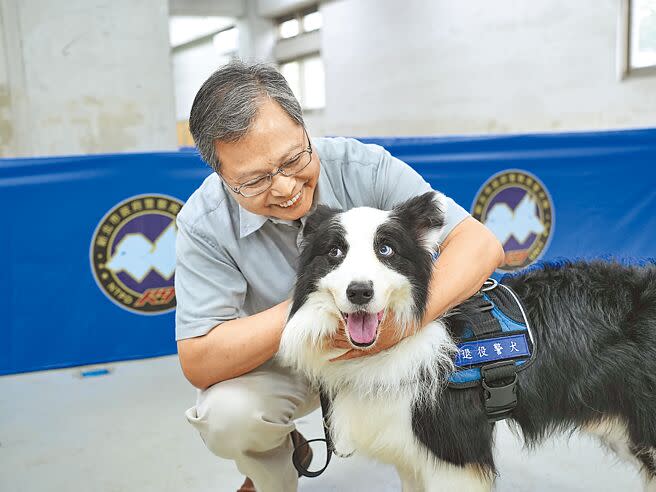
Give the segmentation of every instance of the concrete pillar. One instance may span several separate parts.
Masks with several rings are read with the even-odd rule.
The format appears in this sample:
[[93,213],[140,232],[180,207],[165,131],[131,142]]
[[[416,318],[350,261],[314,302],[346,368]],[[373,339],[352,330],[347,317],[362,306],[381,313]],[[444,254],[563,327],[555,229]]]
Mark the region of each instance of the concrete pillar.
[[176,148],[173,86],[169,55],[167,0],[113,0],[109,2],[101,0],[0,0],[0,156],[27,156],[163,150]]
[[261,16],[258,9],[258,4],[257,0],[244,0],[244,15],[237,19],[237,26],[239,30],[239,57],[246,61],[274,62],[273,51],[276,38],[275,23],[271,19]]

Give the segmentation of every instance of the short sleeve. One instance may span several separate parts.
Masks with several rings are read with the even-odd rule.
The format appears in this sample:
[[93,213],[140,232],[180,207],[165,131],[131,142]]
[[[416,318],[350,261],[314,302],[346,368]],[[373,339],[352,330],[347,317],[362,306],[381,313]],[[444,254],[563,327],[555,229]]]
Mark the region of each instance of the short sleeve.
[[[385,210],[389,210],[395,206],[413,197],[418,196],[430,191],[435,191],[413,168],[404,162],[392,156],[388,151],[381,148],[381,158],[379,164],[375,166],[373,179],[376,207]],[[445,214],[445,224],[438,238],[438,244],[442,243],[455,226],[470,215],[466,210],[449,197],[437,191],[440,196],[442,204],[442,209]]]
[[175,287],[177,305],[176,310],[176,340],[190,338],[204,335],[217,325],[225,321],[237,318],[244,302],[247,286],[245,279],[228,254],[222,254],[220,248],[209,239],[189,230],[179,219],[177,223]]

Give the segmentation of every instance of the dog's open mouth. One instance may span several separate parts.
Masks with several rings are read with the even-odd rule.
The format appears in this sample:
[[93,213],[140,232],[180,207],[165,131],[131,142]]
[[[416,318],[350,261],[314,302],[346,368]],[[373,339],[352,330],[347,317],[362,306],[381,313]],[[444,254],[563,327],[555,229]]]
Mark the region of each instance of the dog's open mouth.
[[360,311],[351,313],[342,313],[346,323],[346,329],[352,344],[358,347],[364,348],[369,347],[375,342],[377,337],[379,324],[383,317],[384,311],[373,313]]

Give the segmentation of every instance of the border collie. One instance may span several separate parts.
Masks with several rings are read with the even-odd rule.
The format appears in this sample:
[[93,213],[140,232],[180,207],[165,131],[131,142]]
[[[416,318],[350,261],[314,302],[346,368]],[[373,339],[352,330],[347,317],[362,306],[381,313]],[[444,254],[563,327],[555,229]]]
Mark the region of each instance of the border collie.
[[[443,223],[441,194],[428,193],[386,211],[360,207],[344,212],[320,208],[307,220],[293,301],[277,357],[304,373],[330,397],[329,430],[338,453],[358,452],[396,467],[405,490],[446,491],[462,490],[469,492],[491,490],[496,472],[493,456],[493,429],[482,404],[480,388],[450,389],[446,382],[454,370],[454,336],[448,313],[386,351],[350,360],[329,361],[344,352],[331,347],[330,338],[343,329],[354,347],[365,350],[376,345],[382,318],[393,316],[400,331],[412,328],[424,315],[432,271],[435,240]],[[599,436],[613,451],[640,467],[647,491],[656,491],[656,265],[629,266],[602,262],[562,262],[531,269],[502,279],[519,296],[527,312],[537,349],[531,364],[518,374],[517,405],[508,421],[520,430],[527,445],[534,445],[554,432],[576,430]]]

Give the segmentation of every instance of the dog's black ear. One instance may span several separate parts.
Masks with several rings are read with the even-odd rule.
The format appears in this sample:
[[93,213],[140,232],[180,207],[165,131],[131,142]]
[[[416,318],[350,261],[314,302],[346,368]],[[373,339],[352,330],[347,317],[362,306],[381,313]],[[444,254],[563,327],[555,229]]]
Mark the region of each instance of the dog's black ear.
[[313,234],[325,221],[329,220],[336,215],[339,211],[323,205],[318,205],[316,209],[313,213],[309,215],[305,223],[303,230],[303,236],[307,238],[309,236]]
[[419,234],[425,233],[429,231],[441,228],[444,224],[444,216],[442,199],[442,195],[435,192],[428,192],[412,198],[401,204],[396,206],[392,211],[392,215],[396,217]]

